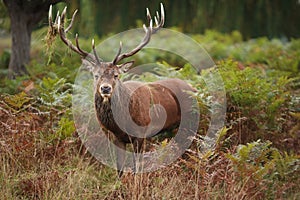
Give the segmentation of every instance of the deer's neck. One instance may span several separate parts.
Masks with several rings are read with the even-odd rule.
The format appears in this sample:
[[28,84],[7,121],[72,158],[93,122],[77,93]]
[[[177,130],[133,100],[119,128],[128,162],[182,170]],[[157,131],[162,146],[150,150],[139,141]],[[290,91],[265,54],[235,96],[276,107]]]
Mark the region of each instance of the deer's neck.
[[[113,132],[119,132],[119,129],[114,119],[114,115],[115,111],[120,114],[122,111],[124,99],[128,98],[129,94],[126,88],[122,82],[118,82],[115,87],[111,98],[106,101],[104,99],[97,91],[95,94],[95,106],[97,117],[100,123],[107,129]],[[114,113],[113,111],[112,109],[114,109]]]

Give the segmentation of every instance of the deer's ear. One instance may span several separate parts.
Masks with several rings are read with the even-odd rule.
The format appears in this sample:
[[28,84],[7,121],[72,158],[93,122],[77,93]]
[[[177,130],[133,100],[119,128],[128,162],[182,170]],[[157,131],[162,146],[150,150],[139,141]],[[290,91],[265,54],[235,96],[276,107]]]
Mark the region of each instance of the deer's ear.
[[128,71],[130,67],[134,64],[134,61],[128,61],[130,62],[126,62],[118,66],[122,74],[123,73],[124,73]]
[[84,68],[85,69],[86,69],[91,72],[93,72],[95,68],[95,66],[89,61],[85,59],[82,59],[82,65]]

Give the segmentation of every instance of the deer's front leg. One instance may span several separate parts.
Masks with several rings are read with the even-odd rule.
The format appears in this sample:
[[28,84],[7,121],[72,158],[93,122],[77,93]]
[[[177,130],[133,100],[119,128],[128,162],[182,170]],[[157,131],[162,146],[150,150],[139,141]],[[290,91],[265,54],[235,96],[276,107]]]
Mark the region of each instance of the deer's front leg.
[[117,139],[114,141],[115,145],[119,148],[116,148],[116,158],[117,170],[119,178],[122,176],[124,168],[125,163],[126,149],[126,144],[118,139]]

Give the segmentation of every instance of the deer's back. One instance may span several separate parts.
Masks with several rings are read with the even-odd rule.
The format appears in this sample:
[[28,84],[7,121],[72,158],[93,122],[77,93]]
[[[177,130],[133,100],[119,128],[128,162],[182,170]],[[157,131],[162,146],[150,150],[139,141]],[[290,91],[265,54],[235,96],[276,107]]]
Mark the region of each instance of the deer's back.
[[[130,104],[130,108],[129,108],[132,120],[139,126],[148,126],[152,120],[151,126],[155,126],[155,123],[160,123],[162,115],[166,113],[166,119],[164,124],[161,130],[169,129],[179,125],[181,116],[182,105],[189,103],[184,100],[189,97],[187,91],[195,91],[192,87],[183,81],[179,79],[167,79],[149,83],[145,83],[134,81],[130,81],[124,82],[124,86],[131,91]],[[158,104],[160,108],[164,108],[165,113],[160,111],[160,110],[152,112],[152,114],[150,117],[150,109],[156,104]]]

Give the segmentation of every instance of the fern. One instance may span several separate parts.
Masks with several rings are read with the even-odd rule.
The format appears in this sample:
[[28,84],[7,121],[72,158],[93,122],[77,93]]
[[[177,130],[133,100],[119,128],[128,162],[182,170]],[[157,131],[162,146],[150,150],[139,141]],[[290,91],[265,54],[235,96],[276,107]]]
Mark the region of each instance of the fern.
[[67,81],[63,78],[54,78],[45,77],[47,78],[43,78],[43,79],[38,87],[39,96],[38,100],[39,99],[43,105],[52,106],[64,107],[67,105],[65,104],[70,105],[71,101],[71,96],[70,92],[71,92],[72,85],[68,83],[65,82]]

